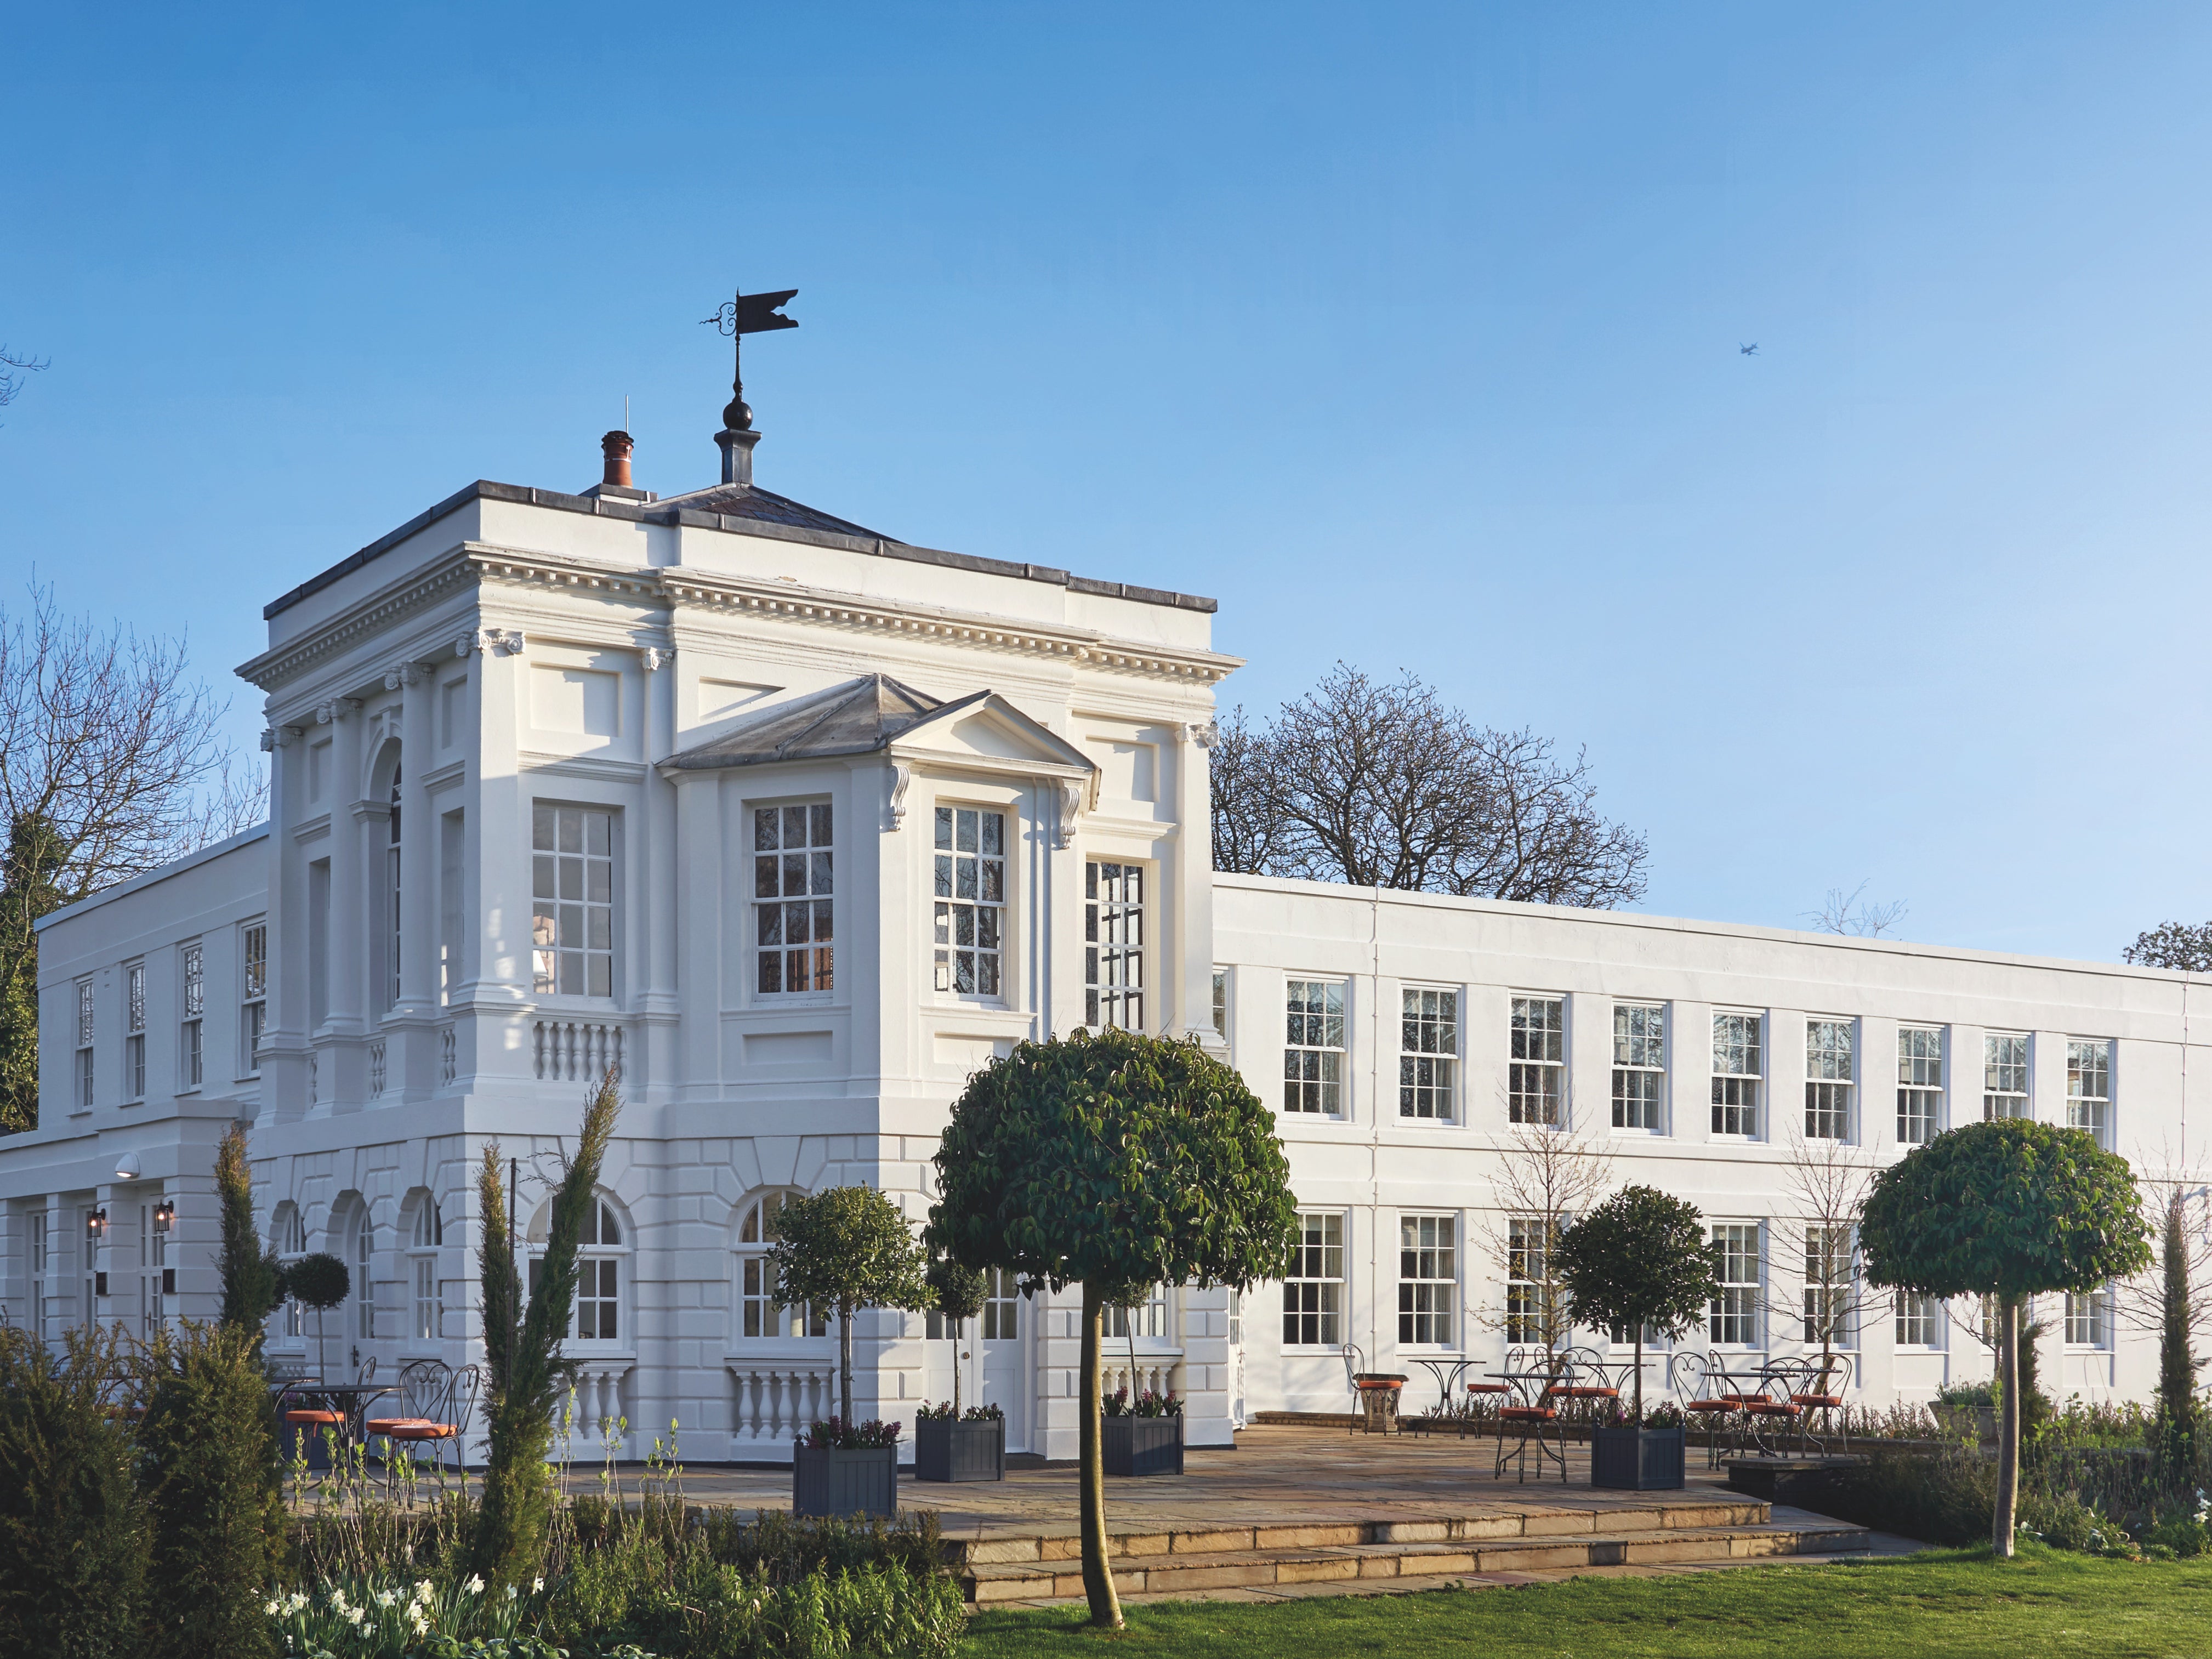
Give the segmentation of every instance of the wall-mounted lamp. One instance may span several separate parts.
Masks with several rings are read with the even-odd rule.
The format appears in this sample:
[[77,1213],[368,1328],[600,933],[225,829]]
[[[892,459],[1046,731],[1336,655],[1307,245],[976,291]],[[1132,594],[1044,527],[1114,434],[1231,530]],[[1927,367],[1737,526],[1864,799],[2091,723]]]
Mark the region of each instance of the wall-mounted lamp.
[[107,1224],[108,1218],[105,1207],[100,1207],[89,1212],[87,1217],[88,1231],[95,1238],[104,1236]]
[[174,1206],[173,1201],[165,1200],[154,1207],[153,1218],[156,1231],[165,1232],[170,1231],[174,1218]]
[[119,1181],[136,1181],[141,1178],[141,1166],[137,1152],[126,1152],[118,1159],[115,1170],[116,1179]]

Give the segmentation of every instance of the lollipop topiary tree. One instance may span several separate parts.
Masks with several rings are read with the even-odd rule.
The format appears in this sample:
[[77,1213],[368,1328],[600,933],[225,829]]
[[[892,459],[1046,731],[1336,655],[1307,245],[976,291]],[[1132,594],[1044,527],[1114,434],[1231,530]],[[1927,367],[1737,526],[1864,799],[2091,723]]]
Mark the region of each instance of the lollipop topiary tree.
[[302,1306],[314,1310],[317,1317],[318,1372],[325,1370],[324,1314],[343,1304],[351,1290],[349,1273],[344,1262],[336,1255],[324,1251],[301,1257],[283,1268],[281,1291]]
[[1636,1367],[1633,1401],[1637,1421],[1641,1423],[1644,1340],[1648,1328],[1671,1340],[1704,1321],[1707,1305],[1721,1293],[1715,1251],[1698,1207],[1647,1186],[1629,1186],[1566,1228],[1557,1246],[1557,1263],[1576,1325],[1632,1330]]
[[960,1344],[966,1322],[977,1316],[985,1306],[988,1282],[985,1274],[941,1255],[930,1262],[927,1277],[934,1310],[945,1321],[954,1342],[951,1403],[953,1417],[957,1419],[960,1408]]
[[1140,1299],[1147,1286],[1191,1283],[1243,1288],[1287,1272],[1296,1247],[1296,1206],[1273,1116],[1233,1070],[1192,1043],[1111,1030],[1023,1045],[975,1073],[956,1103],[935,1159],[941,1192],[929,1218],[929,1243],[970,1268],[1007,1271],[1027,1286],[1081,1285],[1080,1504],[1083,1573],[1093,1624],[1117,1627],[1122,1621],[1105,1550],[1099,1368],[1103,1310]]
[[2022,1304],[2034,1293],[2090,1291],[2143,1269],[2151,1261],[2148,1229],[2126,1160],[2100,1147],[2088,1133],[2021,1119],[1977,1122],[1942,1133],[1880,1173],[1865,1207],[1861,1234],[1869,1282],[1938,1297],[1984,1293],[1996,1299],[2002,1402],[1997,1487],[1992,1522],[1993,1552],[2000,1559],[2013,1556],[2021,1429],[2020,1319]]

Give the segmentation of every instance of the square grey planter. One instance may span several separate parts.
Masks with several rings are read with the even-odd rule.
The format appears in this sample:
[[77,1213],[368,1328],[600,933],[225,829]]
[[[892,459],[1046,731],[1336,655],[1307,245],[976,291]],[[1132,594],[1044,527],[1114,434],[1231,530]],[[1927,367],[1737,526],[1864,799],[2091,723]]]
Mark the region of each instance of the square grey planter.
[[914,1479],[921,1481],[957,1483],[1002,1480],[1005,1474],[1005,1420],[999,1419],[959,1420],[921,1419],[915,1425]]
[[1591,1433],[1591,1478],[1593,1487],[1638,1491],[1674,1490],[1685,1486],[1686,1435],[1683,1426],[1668,1428],[1592,1427]]
[[1183,1474],[1183,1418],[1180,1415],[1152,1417],[1120,1416],[1104,1418],[1102,1421],[1103,1472],[1115,1476],[1144,1476]]
[[896,1517],[896,1445],[882,1447],[818,1449],[802,1445],[794,1446],[793,1476],[793,1512],[797,1516],[870,1516]]

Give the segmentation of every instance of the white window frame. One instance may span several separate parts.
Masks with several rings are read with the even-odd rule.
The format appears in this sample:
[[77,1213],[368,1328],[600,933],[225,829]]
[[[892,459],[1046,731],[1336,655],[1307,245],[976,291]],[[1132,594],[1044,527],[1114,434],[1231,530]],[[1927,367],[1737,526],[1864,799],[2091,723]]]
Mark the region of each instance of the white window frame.
[[1759,1137],[1765,1046],[1765,1014],[1741,1010],[1716,1010],[1713,1014],[1711,1054],[1712,1135],[1754,1139]]
[[774,1187],[748,1195],[741,1206],[734,1247],[732,1330],[736,1342],[749,1344],[817,1339],[830,1335],[827,1311],[816,1312],[808,1304],[787,1304],[777,1298],[771,1254],[776,1237],[775,1218],[785,1204],[804,1195],[796,1189]]
[[[532,987],[534,997],[605,1002],[619,997],[617,946],[621,935],[621,830],[619,808],[592,804],[539,799],[532,801]],[[576,830],[573,848],[567,833],[572,818]],[[604,835],[595,846],[595,830]]]
[[355,1278],[353,1288],[355,1337],[361,1341],[374,1341],[377,1337],[374,1271],[375,1265],[375,1225],[366,1207],[356,1212],[352,1221],[349,1264]]
[[1405,985],[1401,989],[1399,1116],[1407,1122],[1455,1123],[1458,1120],[1460,1001],[1456,988]]
[[2067,1126],[2090,1133],[2100,1146],[2109,1148],[2112,1143],[2112,1073],[2116,1058],[2116,1045],[2111,1039],[2069,1037],[2067,1044],[2068,1070]]
[[1827,1139],[1847,1145],[1855,1139],[1856,1020],[1817,1018],[1808,1018],[1806,1029],[1805,1135],[1809,1139]]
[[1510,1003],[1508,1105],[1509,1121],[1548,1127],[1564,1127],[1565,1111],[1565,997],[1532,992],[1513,994]]
[[[1132,1306],[1109,1305],[1103,1309],[1103,1331],[1104,1338],[1121,1342],[1134,1341],[1139,1350],[1175,1346],[1170,1286],[1156,1284],[1146,1292],[1145,1298]],[[984,1314],[988,1323],[993,1311],[988,1303]],[[1012,1335],[1015,1330],[1000,1327],[1005,1335]]]
[[2112,1287],[2109,1284],[2085,1292],[2065,1292],[2063,1339],[2067,1348],[2085,1351],[2104,1351],[2112,1346],[2114,1301]]
[[1399,1346],[1455,1349],[1458,1346],[1460,1217],[1455,1212],[1400,1212],[1397,1303],[1397,1342]]
[[1291,1272],[1283,1280],[1283,1345],[1285,1349],[1306,1352],[1340,1351],[1346,1327],[1346,1234],[1349,1228],[1344,1211],[1301,1208],[1297,1215],[1298,1242]]
[[1348,1117],[1347,981],[1340,979],[1294,977],[1286,978],[1283,1111],[1290,1115],[1340,1121]]
[[1940,1338],[1948,1322],[1941,1297],[1902,1290],[1897,1293],[1894,1307],[1894,1341],[1897,1347],[1931,1351],[1942,1346]]
[[125,966],[126,1027],[124,1072],[125,1104],[143,1102],[146,1096],[146,967],[142,960]]
[[[1759,1315],[1763,1280],[1764,1227],[1758,1222],[1721,1222],[1711,1224],[1711,1240],[1721,1246],[1721,1295],[1709,1305],[1707,1332],[1715,1348],[1759,1350],[1761,1346]],[[1748,1271],[1749,1278],[1727,1276]]]
[[1986,1031],[1984,1037],[1984,1070],[1983,1117],[1984,1121],[2008,1118],[2033,1118],[2033,1043],[2029,1033]]
[[[931,915],[933,948],[933,986],[936,994],[965,1002],[998,1004],[1006,1002],[1010,945],[1011,853],[1014,837],[1012,811],[1003,805],[953,802],[937,803],[933,812]],[[959,844],[963,815],[975,819],[975,845],[964,848]],[[996,826],[996,850],[991,847],[993,824]]]
[[[1820,1323],[1832,1322],[1834,1328],[1827,1338],[1831,1349],[1856,1352],[1859,1324],[1855,1308],[1859,1271],[1854,1230],[1849,1224],[1811,1223],[1802,1228],[1805,1267],[1802,1291],[1803,1346],[1812,1349],[1821,1346]],[[1832,1281],[1824,1285],[1817,1281],[1824,1275]],[[1840,1283],[1833,1277],[1840,1265]]]
[[[296,1201],[286,1200],[276,1205],[271,1223],[272,1245],[281,1264],[288,1267],[307,1253],[304,1215]],[[283,1326],[278,1338],[283,1346],[305,1341],[304,1310],[296,1298],[287,1297],[281,1310]]]
[[1216,1032],[1225,1042],[1229,1041],[1231,1027],[1229,982],[1231,970],[1217,965],[1212,971],[1212,1024]]
[[425,1195],[418,1200],[411,1223],[409,1255],[411,1296],[410,1340],[418,1346],[435,1344],[442,1340],[443,1320],[442,1284],[439,1277],[439,1254],[443,1247],[442,1213],[436,1199]]
[[[985,1270],[986,1297],[980,1318],[980,1338],[985,1340],[1015,1340],[1019,1337],[1022,1317],[1019,1306],[1023,1297],[1016,1275],[1011,1270],[995,1267]],[[1157,1295],[1164,1299],[1166,1287],[1155,1287]]]
[[258,1046],[266,1027],[267,962],[267,927],[265,919],[245,924],[240,930],[241,998],[240,1077],[254,1077],[259,1074]]
[[204,1079],[204,1014],[205,1002],[204,941],[196,939],[182,943],[179,948],[181,1017],[179,1029],[179,1093],[195,1091],[203,1086]]
[[836,809],[832,800],[752,803],[753,994],[779,1003],[830,995],[836,991]]
[[1085,865],[1084,913],[1085,1024],[1095,1030],[1113,1027],[1140,1032],[1147,1030],[1145,1006],[1149,985],[1146,965],[1149,945],[1146,923],[1151,873],[1148,864],[1130,860],[1086,858]]
[[[574,1343],[586,1355],[632,1352],[635,1346],[633,1273],[635,1247],[629,1219],[605,1192],[594,1192],[592,1206],[580,1233],[578,1248],[579,1279],[563,1341]],[[544,1256],[545,1241],[541,1234],[550,1220],[550,1204],[547,1205],[533,1226],[530,1249],[528,1291],[534,1293]],[[615,1334],[581,1335],[587,1305],[594,1310],[594,1325],[605,1316],[598,1311],[612,1302]],[[609,1243],[604,1235],[611,1225],[616,1240]],[[613,1270],[611,1288],[604,1275],[610,1267]]]
[[1946,1031],[1939,1027],[1900,1025],[1898,1033],[1898,1072],[1896,1137],[1900,1146],[1924,1145],[1942,1130],[1944,1118],[1944,1070]]
[[90,1109],[94,1103],[95,1091],[94,1036],[95,1028],[96,996],[94,980],[88,976],[76,981],[76,1037],[74,1086],[77,1110]]
[[[1665,1053],[1667,1039],[1667,1007],[1660,1003],[1617,1002],[1613,1008],[1612,1125],[1617,1132],[1663,1133],[1666,1121]],[[1647,1118],[1648,1121],[1630,1121],[1631,1117]]]
[[1549,1284],[1549,1258],[1556,1247],[1559,1230],[1554,1218],[1539,1215],[1518,1215],[1507,1218],[1507,1250],[1504,1333],[1507,1346],[1545,1346],[1555,1319],[1552,1299],[1557,1292]]

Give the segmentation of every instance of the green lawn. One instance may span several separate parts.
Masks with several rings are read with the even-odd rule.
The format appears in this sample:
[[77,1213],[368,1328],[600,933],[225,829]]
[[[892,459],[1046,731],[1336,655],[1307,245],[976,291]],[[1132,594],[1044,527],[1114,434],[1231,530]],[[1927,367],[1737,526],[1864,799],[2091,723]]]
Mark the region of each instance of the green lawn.
[[1652,1579],[1583,1579],[1522,1588],[1435,1592],[1413,1595],[1329,1597],[1282,1603],[1167,1603],[1126,1609],[1129,1628],[1115,1635],[1090,1633],[1079,1612],[986,1612],[970,1621],[969,1659],[1070,1659],[1107,1653],[1209,1659],[1279,1655],[1319,1659],[1341,1655],[1476,1656],[1476,1659],[1627,1659],[1633,1656],[1791,1656],[1791,1659],[1879,1659],[1882,1656],[2212,1656],[2212,1560],[2142,1565],[2058,1553],[2026,1546],[2021,1559],[1999,1567],[1983,1552],[1940,1552],[1842,1565],[1739,1569]]

